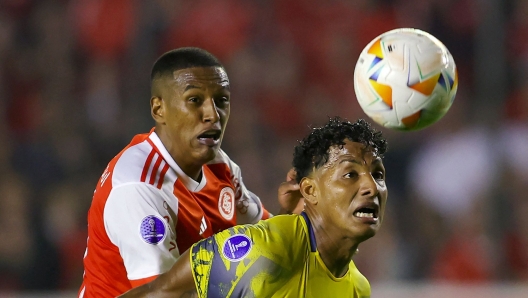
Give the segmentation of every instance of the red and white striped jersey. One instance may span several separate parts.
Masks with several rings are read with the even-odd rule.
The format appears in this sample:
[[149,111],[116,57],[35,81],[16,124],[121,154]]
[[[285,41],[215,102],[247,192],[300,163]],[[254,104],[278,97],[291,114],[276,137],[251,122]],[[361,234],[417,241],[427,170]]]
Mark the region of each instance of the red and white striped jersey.
[[152,280],[158,275],[169,270],[180,255],[194,243],[215,233],[238,224],[255,223],[262,219],[269,217],[269,213],[264,209],[258,197],[246,189],[243,183],[240,169],[220,148],[214,160],[202,167],[202,177],[200,182],[195,181],[182,171],[167,151],[153,129],[150,133],[137,135],[132,139],[131,143],[110,162],[99,180],[94,193],[92,204],[88,213],[88,234],[87,247],[84,258],[85,273],[78,297],[114,297],[123,293],[134,287]]

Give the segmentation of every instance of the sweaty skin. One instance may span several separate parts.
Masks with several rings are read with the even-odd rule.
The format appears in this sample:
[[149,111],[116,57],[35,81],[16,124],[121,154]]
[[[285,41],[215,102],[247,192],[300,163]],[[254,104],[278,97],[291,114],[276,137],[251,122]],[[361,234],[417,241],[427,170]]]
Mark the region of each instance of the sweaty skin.
[[[173,78],[179,87],[185,87],[187,86],[187,82],[190,82],[196,79],[197,79],[194,73],[190,72],[186,72],[176,71],[173,74]],[[216,69],[215,67],[216,73],[211,78],[216,81],[219,85],[224,87],[225,88],[229,88],[229,80],[226,72],[221,68],[217,67]]]
[[[385,205],[387,200],[387,188],[385,184],[385,170],[380,157],[360,143],[345,140],[345,145],[336,147],[330,149],[329,165],[316,168],[308,177],[304,177],[300,183],[300,190],[306,201],[306,212],[311,220],[318,252],[329,272],[336,278],[342,277],[347,273],[352,258],[361,242],[373,236],[379,228],[383,218]],[[161,275],[154,281],[126,293],[121,297],[184,297],[195,289],[189,251],[186,251],[169,271]],[[363,210],[370,207],[374,216],[370,217],[358,216],[358,210]]]
[[168,151],[185,173],[196,181],[200,178],[201,168],[204,164],[214,159],[223,137],[230,113],[230,101],[229,80],[225,71],[220,67],[197,67],[178,70],[174,72],[172,76],[163,76],[153,81],[151,104],[151,112],[156,122],[156,131]]
[[344,147],[342,148],[334,146],[335,147],[330,148],[329,151],[329,157],[327,163],[323,165],[325,168],[329,169],[333,167],[335,162],[337,161],[340,154],[340,153],[343,154],[347,151],[346,150]]
[[[375,235],[381,225],[388,193],[385,181],[385,170],[380,157],[360,143],[345,140],[343,147],[335,146],[329,150],[329,162],[317,169],[308,177],[302,178],[300,189],[304,196],[306,204],[306,211],[312,221],[321,257],[331,272],[337,277],[343,276],[347,271],[348,265],[360,243]],[[363,207],[377,208],[376,218],[359,218],[356,212]]]

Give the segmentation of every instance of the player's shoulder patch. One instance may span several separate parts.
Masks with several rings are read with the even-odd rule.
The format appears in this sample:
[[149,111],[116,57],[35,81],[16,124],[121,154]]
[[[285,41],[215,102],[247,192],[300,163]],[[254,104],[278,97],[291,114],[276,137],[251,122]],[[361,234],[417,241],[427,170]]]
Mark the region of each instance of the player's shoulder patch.
[[243,259],[248,255],[251,250],[253,245],[251,239],[247,235],[241,234],[236,234],[227,238],[224,242],[222,248],[222,253],[225,258],[233,262],[237,262]]
[[145,217],[141,222],[139,231],[142,238],[146,243],[151,244],[157,244],[162,241],[166,237],[167,231],[163,219],[156,215],[149,215]]

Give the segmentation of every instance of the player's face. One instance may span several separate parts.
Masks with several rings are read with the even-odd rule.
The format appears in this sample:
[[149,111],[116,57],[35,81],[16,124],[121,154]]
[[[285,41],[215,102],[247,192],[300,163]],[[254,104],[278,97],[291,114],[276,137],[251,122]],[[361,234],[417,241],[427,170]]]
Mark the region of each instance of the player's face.
[[327,163],[315,171],[314,177],[317,181],[319,195],[317,208],[326,223],[344,233],[346,237],[353,238],[361,242],[375,235],[381,224],[387,199],[387,188],[385,182],[385,170],[381,158],[372,151],[366,149],[362,143],[345,140],[345,145],[341,148],[336,146],[329,149],[329,159]]
[[167,146],[179,165],[184,166],[189,164],[201,166],[214,158],[222,140],[230,112],[230,88],[228,76],[222,67],[197,67],[175,71],[169,81],[167,99],[165,103],[165,121],[171,144]]

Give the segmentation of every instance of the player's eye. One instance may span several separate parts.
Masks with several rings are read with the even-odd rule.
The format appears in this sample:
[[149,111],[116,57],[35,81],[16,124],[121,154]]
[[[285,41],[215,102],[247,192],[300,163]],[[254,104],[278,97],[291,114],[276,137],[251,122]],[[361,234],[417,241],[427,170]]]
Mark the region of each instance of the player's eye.
[[383,172],[381,171],[377,171],[372,173],[372,177],[376,180],[384,180],[385,176]]
[[201,100],[197,97],[190,97],[189,96],[188,101],[193,103],[197,103]]
[[356,171],[352,171],[347,173],[343,176],[346,178],[354,178],[358,177],[358,173]]
[[215,101],[216,105],[221,106],[221,107],[227,105],[230,101],[229,97],[225,96],[222,96],[215,99]]

